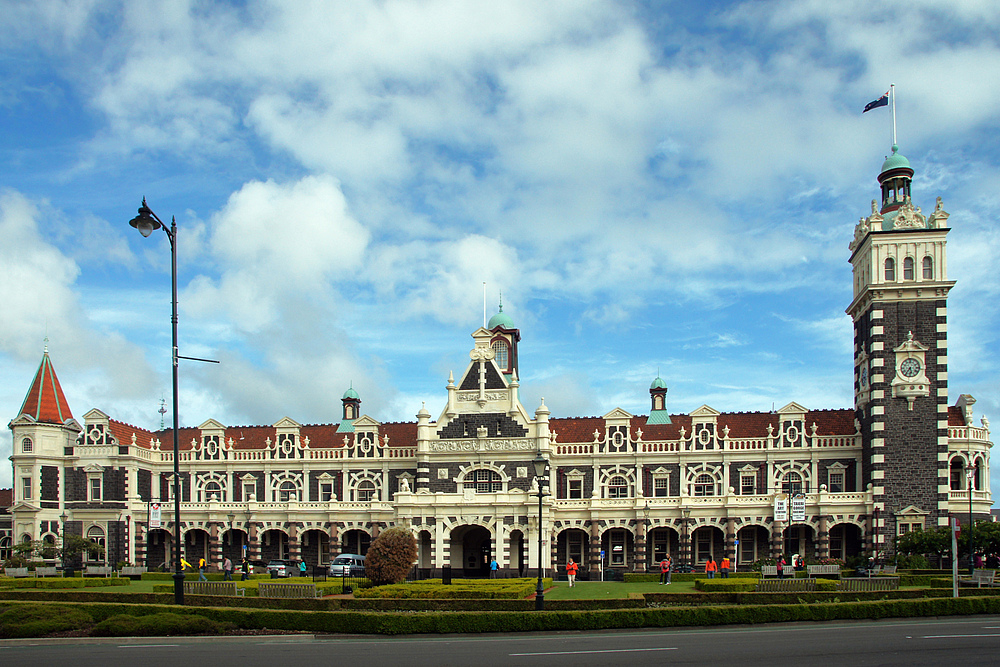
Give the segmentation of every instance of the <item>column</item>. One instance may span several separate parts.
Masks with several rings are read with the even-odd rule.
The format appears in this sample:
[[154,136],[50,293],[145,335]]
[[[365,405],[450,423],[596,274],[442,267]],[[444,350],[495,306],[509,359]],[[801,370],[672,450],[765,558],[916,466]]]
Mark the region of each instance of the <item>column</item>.
[[731,562],[736,560],[736,535],[735,518],[729,517],[726,521],[726,534],[725,538],[726,542],[726,548],[725,553]]
[[252,521],[249,525],[247,557],[251,561],[255,561],[260,559],[260,549],[258,523]]
[[222,552],[220,536],[220,523],[214,522],[210,525],[209,532],[208,555],[207,559],[209,560],[207,571],[222,563]]
[[691,520],[688,518],[683,518],[678,520],[681,524],[679,554],[680,564],[693,567],[691,541],[691,528],[690,524]]
[[288,559],[295,561],[301,560],[301,545],[299,539],[299,524],[290,522],[288,532]]
[[339,531],[337,524],[334,523],[330,524],[328,530],[329,542],[328,546],[330,559],[331,563],[335,557],[340,554]]
[[599,522],[593,515],[590,521],[589,567],[591,574],[591,580],[595,580],[601,567],[601,559],[600,555],[601,547],[601,539]]
[[771,557],[776,558],[782,554],[783,550],[783,522],[777,521],[772,522],[771,543]]
[[639,519],[636,523],[635,555],[633,563],[633,571],[644,572],[648,569],[647,554],[647,536],[646,519]]
[[819,559],[829,558],[830,551],[829,528],[829,521],[831,517],[827,515],[821,515],[819,519],[819,527],[817,549],[816,557]]

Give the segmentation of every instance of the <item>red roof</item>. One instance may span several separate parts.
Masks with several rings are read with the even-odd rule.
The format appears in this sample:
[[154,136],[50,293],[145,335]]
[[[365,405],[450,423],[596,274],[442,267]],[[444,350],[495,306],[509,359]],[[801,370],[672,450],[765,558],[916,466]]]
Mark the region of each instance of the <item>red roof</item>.
[[0,489],[0,508],[9,508],[13,506],[13,488],[7,488],[5,489]]
[[37,422],[57,424],[64,424],[73,418],[72,414],[47,352],[45,353],[30,389],[18,414],[31,416]]
[[967,426],[965,418],[964,411],[956,405],[957,406],[949,406],[948,413],[948,425],[955,427],[963,427]]

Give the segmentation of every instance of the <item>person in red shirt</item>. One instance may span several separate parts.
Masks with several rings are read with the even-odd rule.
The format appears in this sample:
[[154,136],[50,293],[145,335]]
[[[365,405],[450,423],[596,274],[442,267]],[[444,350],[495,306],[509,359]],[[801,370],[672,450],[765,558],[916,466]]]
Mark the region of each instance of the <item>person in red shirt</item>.
[[713,579],[717,570],[718,570],[718,566],[716,562],[712,556],[710,556],[706,564],[705,569],[708,578]]
[[721,561],[719,567],[720,577],[724,579],[728,578],[731,562],[727,555]]
[[569,582],[569,587],[573,587],[575,583],[575,579],[578,571],[578,565],[571,558],[566,566],[567,577]]
[[660,562],[661,578],[660,585],[669,585],[671,582],[672,558],[668,555]]

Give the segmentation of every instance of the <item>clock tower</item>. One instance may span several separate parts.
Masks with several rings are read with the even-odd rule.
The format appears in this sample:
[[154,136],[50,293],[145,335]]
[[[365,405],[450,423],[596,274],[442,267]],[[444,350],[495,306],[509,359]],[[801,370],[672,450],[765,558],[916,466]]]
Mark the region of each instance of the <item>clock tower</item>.
[[912,167],[895,145],[880,172],[881,206],[873,199],[871,214],[859,220],[850,246],[853,271],[853,299],[847,311],[854,323],[855,415],[863,442],[863,477],[873,496],[866,533],[871,536],[868,547],[882,554],[891,548],[899,516],[921,516],[927,529],[948,523],[948,467],[947,294],[955,282],[947,280],[946,241],[948,216],[939,196],[932,214],[926,216],[911,201]]

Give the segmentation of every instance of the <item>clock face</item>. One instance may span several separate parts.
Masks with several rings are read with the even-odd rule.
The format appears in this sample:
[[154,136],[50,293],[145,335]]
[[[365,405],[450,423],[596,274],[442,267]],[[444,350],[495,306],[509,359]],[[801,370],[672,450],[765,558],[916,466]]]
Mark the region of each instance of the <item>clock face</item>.
[[904,377],[911,378],[917,375],[921,369],[921,364],[919,360],[911,357],[902,361],[900,365],[900,372]]

